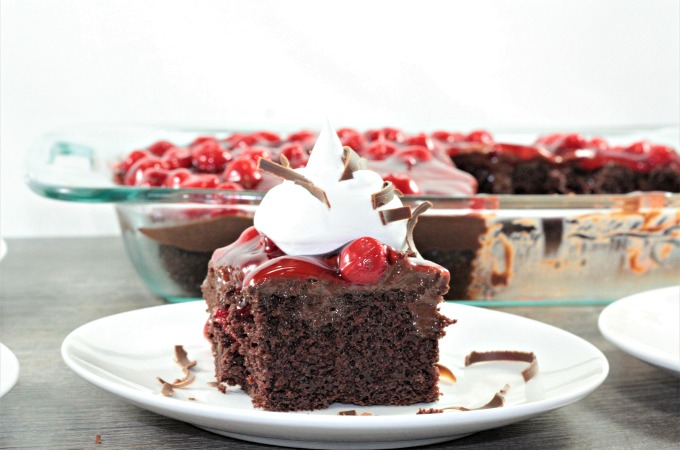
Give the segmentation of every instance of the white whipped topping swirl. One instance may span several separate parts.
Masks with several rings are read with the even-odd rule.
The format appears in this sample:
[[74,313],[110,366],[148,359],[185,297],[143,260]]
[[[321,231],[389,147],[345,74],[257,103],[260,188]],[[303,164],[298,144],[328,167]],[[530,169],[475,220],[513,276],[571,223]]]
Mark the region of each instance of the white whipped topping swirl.
[[324,191],[330,204],[330,209],[307,190],[291,181],[285,181],[268,191],[255,213],[254,224],[257,230],[271,238],[283,252],[292,256],[324,254],[337,249],[355,239],[366,236],[372,237],[398,250],[402,250],[406,247],[407,221],[403,220],[383,224],[378,211],[401,207],[402,203],[397,196],[381,207],[373,209],[371,195],[382,190],[383,180],[377,173],[370,170],[354,170],[352,179],[340,181],[344,168],[342,143],[328,121],[317,139],[306,167],[295,170]]

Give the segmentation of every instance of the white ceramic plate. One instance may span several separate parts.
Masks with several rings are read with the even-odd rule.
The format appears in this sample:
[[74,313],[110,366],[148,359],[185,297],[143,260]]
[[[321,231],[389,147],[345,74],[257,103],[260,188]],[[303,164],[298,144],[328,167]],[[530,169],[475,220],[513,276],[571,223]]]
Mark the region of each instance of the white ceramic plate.
[[8,392],[9,392],[16,383],[19,377],[20,368],[18,360],[14,354],[4,344],[0,343],[0,397],[2,397]]
[[0,238],[0,260],[2,260],[5,256],[7,252],[7,246],[5,241],[3,240],[5,239]]
[[[310,448],[393,448],[423,445],[455,439],[476,432],[517,422],[577,401],[596,389],[608,375],[608,362],[602,353],[586,341],[555,327],[513,315],[463,305],[447,304],[442,306],[442,313],[458,320],[441,343],[441,362],[453,371],[459,381],[455,383],[442,379],[439,385],[444,393],[439,402],[402,407],[363,407],[335,404],[326,410],[290,413],[271,412],[254,409],[248,396],[238,388],[230,388],[225,396],[207,383],[214,380],[214,368],[209,344],[202,334],[206,316],[204,302],[160,306],[116,315],[89,323],[72,332],[62,344],[62,356],[70,368],[88,381],[145,409],[186,422],[216,433],[240,439],[268,444]],[[518,363],[485,363],[464,368],[464,356],[473,350],[517,350],[532,351],[537,355],[540,374],[525,384],[519,374],[526,364]],[[180,370],[173,362],[173,346],[182,344],[191,358],[197,360],[196,381],[186,389],[176,390],[173,397],[162,397],[156,376],[171,380],[182,376]],[[439,414],[415,415],[420,407],[479,406],[485,403],[506,383],[511,385],[503,408],[462,412],[450,411]],[[349,409],[373,413],[373,416],[337,416],[338,412]]]
[[645,292],[626,297],[615,302],[605,308],[599,318],[599,328],[604,337],[622,350],[639,359],[648,363],[668,370],[680,376],[680,286],[674,286]]

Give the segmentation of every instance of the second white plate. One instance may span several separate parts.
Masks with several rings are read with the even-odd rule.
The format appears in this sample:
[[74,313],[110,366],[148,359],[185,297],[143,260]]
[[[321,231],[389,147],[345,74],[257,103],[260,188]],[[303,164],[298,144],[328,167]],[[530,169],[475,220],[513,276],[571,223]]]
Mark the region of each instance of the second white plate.
[[[116,315],[89,323],[72,332],[62,344],[62,356],[71,369],[88,381],[145,409],[192,424],[210,431],[232,437],[267,444],[311,448],[395,448],[430,444],[454,439],[473,433],[517,422],[577,401],[596,389],[606,378],[609,367],[605,356],[588,342],[557,328],[521,317],[490,310],[454,304],[442,304],[442,313],[458,320],[441,342],[441,362],[455,373],[459,382],[439,381],[443,394],[438,402],[401,407],[363,407],[335,404],[328,409],[309,412],[269,412],[253,408],[249,397],[238,388],[230,388],[225,396],[207,383],[214,380],[214,366],[209,344],[202,334],[206,316],[204,302],[160,306]],[[519,374],[525,365],[518,363],[488,363],[464,367],[464,356],[474,350],[517,350],[532,351],[537,355],[540,374],[525,384]],[[173,346],[182,344],[191,358],[197,360],[196,381],[187,388],[175,391],[174,397],[162,396],[156,376],[172,380],[182,375],[173,361]],[[449,411],[437,414],[415,415],[419,408],[440,408],[448,406],[481,406],[506,383],[510,385],[506,405],[502,408],[471,411]],[[338,416],[337,412],[349,409],[369,413],[373,416]]]
[[680,286],[676,286],[644,292],[623,298],[606,307],[602,312],[598,322],[600,330],[604,337],[622,350],[639,359],[653,365],[660,367],[680,376]]

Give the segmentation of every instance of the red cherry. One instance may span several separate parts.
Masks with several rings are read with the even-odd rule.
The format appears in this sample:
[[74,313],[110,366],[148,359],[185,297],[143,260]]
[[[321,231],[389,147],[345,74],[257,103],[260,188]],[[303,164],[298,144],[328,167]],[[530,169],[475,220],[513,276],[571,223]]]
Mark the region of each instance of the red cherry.
[[166,151],[162,158],[163,163],[163,167],[170,170],[181,168],[192,168],[192,155],[190,150],[182,148],[176,147],[172,147]]
[[380,140],[374,141],[367,145],[362,155],[370,159],[377,160],[383,160],[397,152],[397,147],[393,144],[381,139]]
[[189,170],[185,168],[179,168],[181,169],[176,169],[170,172],[166,178],[164,184],[165,187],[177,188],[181,187],[182,183],[184,182],[193,176]]
[[221,147],[216,141],[211,140],[207,140],[197,145],[192,148],[191,159],[192,157],[192,165],[198,170],[202,172],[215,173],[223,171],[227,164],[232,159],[232,155]]
[[582,136],[575,133],[564,135],[561,140],[557,142],[557,147],[556,152],[558,155],[564,153],[568,151],[577,150],[587,148],[587,143],[586,139]]
[[158,187],[163,186],[167,178],[169,173],[166,169],[154,167],[144,170],[142,178],[139,183],[140,186],[145,186]]
[[288,137],[288,141],[293,142],[297,142],[304,143],[311,140],[315,139],[316,135],[312,132],[307,130],[302,130],[295,133],[290,134]]
[[662,145],[652,145],[649,150],[649,154],[647,163],[650,169],[662,165],[666,165],[676,161],[676,163],[680,164],[680,155],[675,152],[673,148]]
[[228,144],[230,150],[240,146],[250,146],[254,144],[258,141],[258,136],[251,134],[235,133],[223,140]]
[[120,163],[119,167],[123,172],[127,172],[135,163],[141,159],[146,157],[151,156],[150,153],[144,150],[134,150]]
[[424,146],[418,145],[415,145],[402,149],[397,152],[397,157],[404,161],[408,166],[412,166],[420,162],[428,161],[432,158],[432,154],[430,150]]
[[491,134],[485,130],[476,130],[467,134],[465,138],[466,142],[471,142],[485,144],[489,145],[494,143],[494,140]]
[[218,176],[213,174],[195,174],[180,183],[181,188],[208,189],[214,189],[219,185],[220,181]]
[[646,141],[640,141],[632,144],[625,148],[625,153],[638,154],[644,154],[649,153],[652,147],[650,143]]
[[255,137],[260,141],[264,140],[273,143],[279,142],[281,139],[279,135],[275,133],[267,131],[262,131],[251,134]]
[[361,152],[364,142],[363,136],[357,131],[351,128],[342,128],[336,131],[343,146],[347,146],[351,148],[357,152]]
[[432,137],[439,140],[447,143],[451,143],[463,141],[466,137],[461,133],[456,132],[440,131],[436,131],[432,133]]
[[282,146],[280,150],[280,154],[285,156],[288,160],[292,168],[304,167],[307,161],[308,157],[307,153],[299,143],[289,143]]
[[425,147],[423,148],[431,150],[435,147],[432,141],[425,133],[419,133],[421,134],[414,135],[404,139],[403,144],[407,145],[420,146]]
[[261,172],[257,167],[257,163],[250,159],[239,159],[229,164],[223,174],[224,181],[241,184],[246,189],[251,189],[255,188],[262,178]]
[[243,231],[236,242],[239,243],[244,243],[260,237],[260,233],[258,231],[254,226],[250,226]]
[[610,149],[609,143],[605,140],[601,138],[597,137],[594,137],[589,140],[587,144],[587,148],[595,150],[606,150]]
[[251,159],[257,162],[261,158],[270,160],[272,159],[271,154],[267,148],[256,146],[247,148],[239,155],[239,159]]
[[227,190],[240,191],[244,189],[241,185],[237,183],[228,182],[225,182],[218,184],[216,188],[222,190]]
[[399,130],[395,128],[389,127],[383,127],[385,128],[374,130],[369,130],[366,134],[366,136],[369,141],[384,140],[399,142],[403,141],[403,133]]
[[217,142],[215,138],[211,136],[198,136],[189,146],[189,147],[193,147],[198,145],[204,142],[211,141]]
[[143,179],[145,171],[151,168],[162,168],[162,161],[158,158],[154,156],[147,156],[136,161],[130,168],[125,175],[124,184],[129,185],[139,185]]
[[389,173],[382,177],[384,181],[389,181],[393,183],[394,187],[400,191],[405,195],[418,195],[422,193],[421,189],[419,187],[416,182],[406,175],[397,173]]
[[157,156],[163,156],[167,150],[168,150],[176,146],[170,142],[166,141],[158,141],[147,148],[149,152]]
[[349,282],[361,285],[372,284],[377,282],[382,278],[386,271],[387,267],[387,251],[385,246],[375,239],[370,237],[362,237],[351,242],[342,250],[339,256],[339,268],[341,276]]

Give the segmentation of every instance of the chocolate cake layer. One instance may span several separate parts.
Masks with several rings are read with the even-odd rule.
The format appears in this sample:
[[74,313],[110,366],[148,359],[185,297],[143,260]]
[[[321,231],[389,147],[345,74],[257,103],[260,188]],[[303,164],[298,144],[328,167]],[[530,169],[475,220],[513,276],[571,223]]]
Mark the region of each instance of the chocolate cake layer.
[[[444,327],[454,322],[438,314],[437,306],[448,287],[448,273],[435,265],[414,263],[412,259],[400,254],[390,267],[390,273],[377,285],[354,285],[340,279],[326,266],[302,276],[294,259],[283,257],[273,259],[271,263],[257,265],[265,268],[244,274],[244,265],[220,265],[219,258],[213,260],[202,289],[211,315],[205,331],[213,343],[217,380],[228,385],[239,385],[250,394],[256,407],[277,411],[304,410],[324,408],[335,402],[363,405],[402,405],[435,401],[438,397],[438,340],[444,333]],[[276,264],[276,277],[266,270]]]

